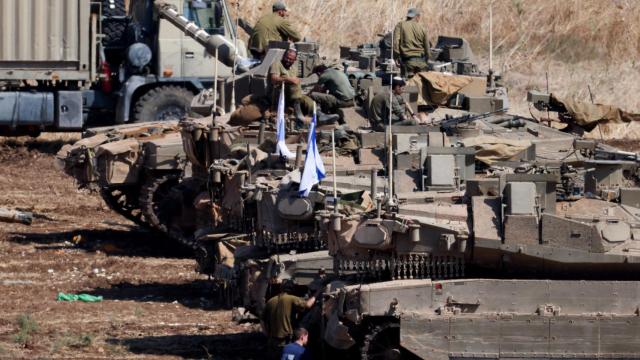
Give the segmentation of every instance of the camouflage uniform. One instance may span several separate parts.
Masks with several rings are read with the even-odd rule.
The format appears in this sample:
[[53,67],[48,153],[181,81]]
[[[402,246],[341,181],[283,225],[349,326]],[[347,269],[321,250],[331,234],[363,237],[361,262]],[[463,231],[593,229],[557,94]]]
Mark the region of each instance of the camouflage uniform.
[[412,19],[398,23],[394,31],[394,56],[400,60],[401,64],[402,75],[407,78],[411,78],[416,73],[427,70],[427,63],[429,51],[429,42],[424,29],[416,20]]
[[254,56],[259,54],[264,55],[266,49],[270,41],[285,41],[290,40],[294,42],[297,42],[301,40],[301,36],[293,27],[289,21],[275,13],[271,13],[264,16],[258,20],[250,37],[249,42],[249,48]]
[[327,93],[313,92],[310,96],[313,100],[317,102],[323,112],[332,114],[336,113],[339,109],[354,106],[354,102],[355,92],[350,83],[345,73],[335,69],[327,69],[319,76],[318,84],[324,87],[329,92]]
[[[383,127],[389,123],[389,107],[390,95],[389,90],[376,94],[376,96],[372,100],[369,113],[369,118],[374,131],[384,131],[386,127]],[[391,106],[392,124],[401,126],[406,125],[416,125],[416,121],[412,119],[407,119],[406,114],[407,110],[405,100],[401,95],[395,95],[394,93]]]
[[[313,100],[302,94],[301,85],[285,84],[285,102],[286,106],[290,106],[296,102],[300,102],[301,108],[305,115],[311,114],[313,110]],[[285,68],[281,61],[276,61],[271,66],[269,72],[269,79],[273,73],[279,76],[285,76],[297,78],[298,76],[298,68],[296,64],[292,65],[289,69]],[[278,100],[280,93],[280,87],[271,83],[271,103],[277,107]]]

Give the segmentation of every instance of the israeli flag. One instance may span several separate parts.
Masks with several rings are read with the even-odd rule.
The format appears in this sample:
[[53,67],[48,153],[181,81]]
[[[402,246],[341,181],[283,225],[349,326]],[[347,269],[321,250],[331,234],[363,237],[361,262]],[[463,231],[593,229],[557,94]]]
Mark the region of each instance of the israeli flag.
[[303,173],[300,181],[299,192],[300,196],[308,197],[312,187],[320,182],[326,175],[323,163],[316,144],[316,108],[314,103],[313,119],[310,125],[309,130],[306,156]]
[[295,156],[287,147],[285,141],[286,134],[285,119],[285,107],[284,86],[284,82],[282,85],[281,92],[279,98],[277,113],[277,148],[276,152],[281,156],[288,158],[294,158]]

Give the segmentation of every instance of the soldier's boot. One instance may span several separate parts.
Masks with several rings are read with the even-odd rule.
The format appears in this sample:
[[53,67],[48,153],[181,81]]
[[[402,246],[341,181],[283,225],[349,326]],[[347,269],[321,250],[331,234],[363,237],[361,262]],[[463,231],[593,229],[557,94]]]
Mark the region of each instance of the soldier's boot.
[[296,127],[297,129],[301,129],[303,128],[305,123],[304,122],[305,118],[303,113],[301,109],[301,106],[299,101],[295,101],[293,105],[296,122]]
[[319,110],[317,110],[317,124],[318,126],[327,125],[332,125],[339,121],[340,116],[337,114],[326,114]]

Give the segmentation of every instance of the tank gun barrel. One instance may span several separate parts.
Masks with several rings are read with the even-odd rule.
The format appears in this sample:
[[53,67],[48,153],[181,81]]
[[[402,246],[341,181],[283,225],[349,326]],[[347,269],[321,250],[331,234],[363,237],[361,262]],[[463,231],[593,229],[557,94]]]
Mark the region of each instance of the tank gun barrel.
[[238,72],[244,72],[248,69],[244,65],[245,59],[240,56],[234,44],[223,36],[216,34],[214,35],[210,34],[199,26],[182,15],[178,11],[174,6],[162,0],[154,0],[154,6],[159,15],[181,30],[187,35],[195,40],[204,47],[207,53],[221,61],[225,65],[231,67],[237,66]]

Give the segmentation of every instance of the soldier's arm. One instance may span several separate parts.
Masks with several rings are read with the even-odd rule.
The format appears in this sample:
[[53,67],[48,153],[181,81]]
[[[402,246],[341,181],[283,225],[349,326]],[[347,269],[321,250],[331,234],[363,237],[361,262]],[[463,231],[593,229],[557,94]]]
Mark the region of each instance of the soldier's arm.
[[400,54],[400,45],[401,39],[400,32],[401,34],[400,27],[400,23],[398,23],[395,28],[393,34],[393,45],[392,43],[394,57],[399,60]]
[[285,20],[281,24],[279,28],[279,31],[283,37],[288,39],[293,42],[298,42],[302,40],[302,39],[301,35],[297,32],[289,22]]
[[423,45],[425,60],[428,60],[429,58],[429,53],[430,45],[427,34],[423,30]]

